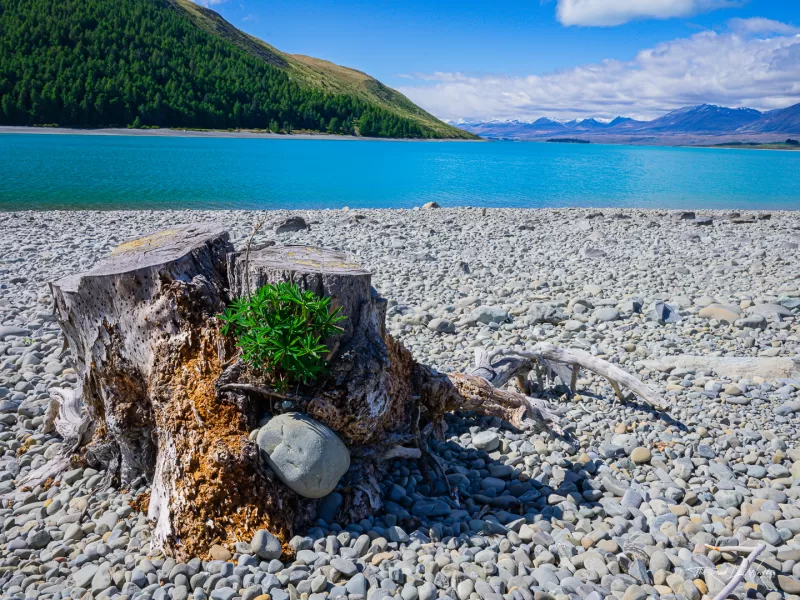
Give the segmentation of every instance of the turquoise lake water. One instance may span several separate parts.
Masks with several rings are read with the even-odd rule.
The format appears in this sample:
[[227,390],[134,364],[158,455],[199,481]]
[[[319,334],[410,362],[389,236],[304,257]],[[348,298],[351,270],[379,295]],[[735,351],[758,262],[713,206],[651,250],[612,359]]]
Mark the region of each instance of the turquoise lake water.
[[0,136],[0,210],[40,209],[327,208],[410,208],[433,200],[444,206],[529,207],[585,206],[600,207],[759,209],[800,209],[800,152],[542,143],[432,143],[330,140],[198,138],[7,134]]

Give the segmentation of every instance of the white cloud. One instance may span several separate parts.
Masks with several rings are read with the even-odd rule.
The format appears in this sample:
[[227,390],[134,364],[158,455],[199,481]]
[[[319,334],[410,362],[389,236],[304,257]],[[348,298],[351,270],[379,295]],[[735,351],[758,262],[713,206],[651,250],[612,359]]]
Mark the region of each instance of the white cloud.
[[207,7],[219,5],[224,4],[230,0],[194,0],[196,3]]
[[741,0],[558,0],[556,11],[558,21],[565,26],[595,26],[606,27],[620,25],[634,20],[649,19],[667,19],[687,16],[720,8],[741,5]]
[[619,115],[650,119],[675,108],[702,103],[751,107],[763,110],[783,107],[800,101],[800,35],[757,36],[753,23],[745,35],[740,28],[723,33],[706,31],[643,50],[631,61],[608,60],[547,74],[512,77],[495,75],[473,76],[460,73],[434,73],[416,77],[419,83],[402,86],[399,90],[427,110],[443,119],[533,119],[543,116],[570,118],[593,116],[612,117]]
[[773,34],[788,35],[800,33],[800,28],[789,24],[774,20],[758,17],[745,19],[735,18],[730,20],[728,24],[731,29],[741,35],[760,35]]

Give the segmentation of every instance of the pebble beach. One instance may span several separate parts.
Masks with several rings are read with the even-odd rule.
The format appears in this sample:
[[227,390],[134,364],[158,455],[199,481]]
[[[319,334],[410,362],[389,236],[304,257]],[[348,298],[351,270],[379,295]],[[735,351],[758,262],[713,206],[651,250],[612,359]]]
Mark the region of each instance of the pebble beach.
[[[0,598],[28,599],[279,600],[492,600],[713,599],[724,589],[749,548],[766,547],[731,595],[737,598],[800,599],[800,212],[541,209],[432,208],[419,210],[7,212],[0,215]],[[424,479],[414,461],[396,460],[381,488],[381,507],[372,518],[353,523],[336,520],[341,498],[335,491],[322,501],[313,527],[290,540],[295,556],[289,560],[263,535],[228,548],[216,546],[185,563],[149,551],[152,527],[134,499],[148,490],[106,488],[104,473],[82,467],[65,472],[58,481],[30,489],[17,483],[61,450],[60,436],[41,432],[51,387],[73,387],[78,380],[53,314],[48,282],[89,268],[123,242],[181,223],[223,222],[237,247],[244,247],[255,219],[267,219],[255,243],[304,244],[342,250],[373,272],[373,285],[389,302],[387,329],[421,361],[444,371],[469,369],[477,347],[525,349],[543,341],[588,352],[630,371],[665,398],[660,411],[632,398],[620,403],[607,380],[582,371],[574,396],[557,380],[538,393],[560,411],[561,436],[516,429],[498,419],[457,413],[447,417],[446,439],[434,445],[460,501]]]

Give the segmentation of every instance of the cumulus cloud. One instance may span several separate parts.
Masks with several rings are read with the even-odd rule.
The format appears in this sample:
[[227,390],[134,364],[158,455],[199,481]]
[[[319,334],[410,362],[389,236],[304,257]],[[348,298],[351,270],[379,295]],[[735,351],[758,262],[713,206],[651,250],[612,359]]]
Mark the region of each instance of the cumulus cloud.
[[556,11],[558,21],[565,26],[595,26],[606,27],[620,25],[634,20],[649,19],[667,19],[688,16],[721,8],[741,5],[741,0],[558,0]]
[[734,31],[742,35],[766,35],[771,34],[790,35],[800,33],[800,27],[774,20],[758,17],[745,19],[739,18],[731,19],[728,23],[730,28]]
[[574,118],[593,116],[610,118],[618,115],[649,119],[675,108],[702,103],[751,107],[763,110],[783,107],[800,101],[800,35],[757,35],[766,25],[741,21],[724,33],[706,31],[643,50],[631,61],[608,60],[547,74],[512,77],[493,75],[475,76],[458,73],[435,73],[418,75],[415,83],[402,86],[399,90],[427,110],[444,119],[533,119],[543,116]]

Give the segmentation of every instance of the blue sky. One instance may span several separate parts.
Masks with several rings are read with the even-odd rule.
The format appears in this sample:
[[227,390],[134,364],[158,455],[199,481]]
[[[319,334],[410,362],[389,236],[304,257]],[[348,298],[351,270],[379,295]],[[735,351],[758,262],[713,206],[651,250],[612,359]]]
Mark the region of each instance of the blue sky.
[[446,119],[533,118],[546,115],[562,118],[623,115],[650,118],[678,106],[703,102],[768,109],[800,102],[800,0],[530,0],[526,2],[447,1],[341,1],[311,2],[307,0],[204,0],[235,25],[285,51],[319,57],[366,72],[402,92],[438,116]]

